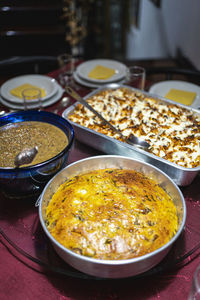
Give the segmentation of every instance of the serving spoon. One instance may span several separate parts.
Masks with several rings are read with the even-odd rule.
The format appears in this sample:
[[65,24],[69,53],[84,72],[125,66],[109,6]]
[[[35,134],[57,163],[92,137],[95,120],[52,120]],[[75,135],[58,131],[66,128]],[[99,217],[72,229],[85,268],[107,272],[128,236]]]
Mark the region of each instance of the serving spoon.
[[25,149],[18,154],[17,154],[15,158],[14,163],[17,168],[21,166],[22,165],[26,164],[30,164],[33,160],[37,154],[38,152],[38,147],[36,146],[30,149]]
[[147,142],[133,135],[130,135],[128,138],[123,135],[120,130],[119,130],[115,127],[108,121],[99,113],[91,106],[77,93],[69,86],[66,86],[65,89],[68,94],[87,108],[97,116],[106,124],[115,132],[119,134],[123,139],[125,142],[131,145],[135,146],[144,150],[146,150],[149,148],[150,144]]
[[0,117],[6,114],[6,111],[5,110],[1,110],[0,113]]
[[5,110],[1,110],[0,113],[0,117],[7,115],[10,113],[17,111],[15,110],[11,110],[7,111]]
[[69,99],[70,101],[69,97],[63,97],[56,109],[52,112],[57,113],[59,113],[57,112],[63,108],[65,108],[69,103]]

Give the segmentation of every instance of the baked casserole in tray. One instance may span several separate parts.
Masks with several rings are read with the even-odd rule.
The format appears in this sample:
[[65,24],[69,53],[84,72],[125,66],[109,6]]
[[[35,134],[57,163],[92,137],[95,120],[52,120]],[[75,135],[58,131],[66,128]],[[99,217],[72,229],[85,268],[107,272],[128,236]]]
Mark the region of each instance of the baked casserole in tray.
[[79,104],[73,106],[64,111],[63,116],[69,120],[75,128],[76,136],[79,140],[89,145],[109,154],[114,154],[125,155],[138,158],[153,164],[160,168],[176,181],[177,185],[189,185],[200,170],[200,115],[197,110],[176,104],[169,100],[125,86],[115,85],[105,86],[96,90],[85,97],[86,101],[107,120],[120,130],[124,136],[128,137],[133,134],[148,142],[150,145],[148,152],[129,145],[123,142],[118,134],[115,133],[95,115],[86,108]]

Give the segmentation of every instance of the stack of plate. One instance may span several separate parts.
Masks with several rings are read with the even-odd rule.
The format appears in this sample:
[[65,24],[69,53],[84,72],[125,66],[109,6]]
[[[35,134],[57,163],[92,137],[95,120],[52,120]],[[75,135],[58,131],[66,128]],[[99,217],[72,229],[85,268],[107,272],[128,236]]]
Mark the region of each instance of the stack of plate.
[[[76,69],[76,70],[73,75],[76,82],[82,85],[87,87],[98,88],[106,84],[116,83],[120,84],[124,83],[126,76],[126,71],[127,67],[123,64],[119,62],[114,60],[104,59],[93,59],[95,60],[90,60],[80,64]],[[109,68],[114,69],[115,71],[114,75],[110,77],[107,79],[94,79],[88,76],[89,73],[98,65]]]
[[[22,75],[24,76],[19,76],[11,79],[7,81],[1,86],[0,91],[0,102],[4,105],[10,108],[20,110],[24,108],[23,101],[23,99],[16,97],[11,94],[11,90],[20,86],[24,84],[30,84],[34,86],[36,86],[45,90],[45,97],[42,98],[42,107],[46,107],[53,104],[58,101],[61,97],[64,91],[62,87],[56,82],[56,80],[50,77],[42,75]],[[31,103],[28,105],[29,109],[34,109],[38,108],[39,103],[35,100],[31,100]]]

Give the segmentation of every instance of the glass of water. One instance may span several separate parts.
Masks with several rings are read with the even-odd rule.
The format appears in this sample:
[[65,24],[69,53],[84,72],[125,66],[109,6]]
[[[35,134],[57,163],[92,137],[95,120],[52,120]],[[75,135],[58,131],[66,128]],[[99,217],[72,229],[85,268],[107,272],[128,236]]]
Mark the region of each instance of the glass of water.
[[146,73],[145,68],[138,66],[132,66],[128,68],[127,69],[126,76],[126,80],[125,84],[137,89],[144,90],[146,77]]
[[24,106],[24,110],[26,110],[30,109],[34,106],[36,108],[40,110],[42,108],[41,97],[41,90],[37,88],[27,88],[22,91],[23,102]]
[[73,78],[73,74],[75,70],[76,66],[76,58],[73,57],[73,55],[65,53],[58,55],[59,73],[58,79],[60,84],[60,85],[64,87],[67,85],[72,85],[74,82]]

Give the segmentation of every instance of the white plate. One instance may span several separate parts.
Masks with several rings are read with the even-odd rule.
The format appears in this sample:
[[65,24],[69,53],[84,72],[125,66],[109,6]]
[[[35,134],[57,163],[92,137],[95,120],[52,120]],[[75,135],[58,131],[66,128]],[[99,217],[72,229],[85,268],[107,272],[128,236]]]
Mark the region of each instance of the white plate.
[[[58,87],[56,94],[51,97],[43,101],[42,102],[42,107],[46,107],[51,105],[58,101],[62,96],[64,92],[64,89],[60,86],[57,83],[57,89]],[[21,103],[15,103],[11,102],[8,100],[2,97],[0,97],[0,103],[1,103],[6,106],[13,109],[19,110],[23,110],[24,107],[23,106]],[[39,107],[38,103],[32,103],[28,105],[29,110],[30,109],[35,109]]]
[[[40,87],[38,88],[43,88],[46,92],[46,96],[42,98],[43,100],[47,99],[51,97],[56,93],[58,89],[58,85],[56,84],[56,80],[50,77],[43,75],[22,75],[24,76],[19,76],[11,79],[7,81],[1,86],[0,93],[3,98],[13,102],[17,104],[23,103],[23,99],[13,96],[10,92],[12,89],[17,87],[23,84],[28,83]],[[34,102],[34,100],[31,101]]]
[[190,106],[194,108],[196,108],[200,107],[200,87],[197,85],[184,81],[169,80],[167,81],[158,82],[150,87],[149,92],[163,97],[167,94],[169,90],[173,88],[174,89],[182,90],[196,93],[196,97],[193,102]]
[[[104,83],[98,83],[100,84],[90,82],[85,80],[84,80],[78,76],[77,72],[75,71],[73,74],[73,76],[76,82],[84,86],[92,88],[98,88],[104,85],[106,84]],[[125,83],[124,82],[125,80],[123,79],[124,80],[116,81],[115,82],[119,84]],[[107,84],[110,83],[109,81]]]
[[[104,59],[95,59],[93,60],[87,61],[83,63],[82,63],[77,67],[76,71],[78,75],[81,79],[86,80],[90,82],[97,83],[97,84],[102,83],[107,83],[117,81],[124,78],[126,75],[126,71],[127,67],[123,64],[119,62],[114,60]],[[99,65],[110,68],[115,69],[115,74],[111,77],[108,79],[104,80],[100,80],[89,78],[88,75],[91,70],[97,66],[98,65]]]

